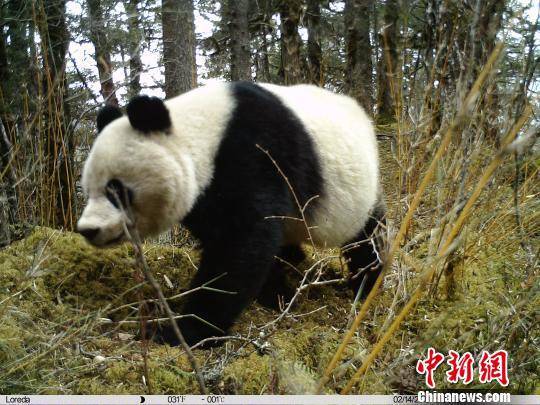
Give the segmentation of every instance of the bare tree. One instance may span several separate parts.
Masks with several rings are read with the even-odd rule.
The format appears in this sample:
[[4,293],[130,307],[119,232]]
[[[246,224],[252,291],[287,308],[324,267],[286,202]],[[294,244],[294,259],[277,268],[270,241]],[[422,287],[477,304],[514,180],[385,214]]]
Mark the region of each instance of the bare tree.
[[[20,108],[20,92],[13,92],[13,86],[19,84],[16,79],[12,77],[12,72],[16,72],[20,71],[19,66],[21,60],[10,55],[12,63],[8,65],[8,50],[6,46],[6,39],[7,35],[11,35],[11,48],[13,48],[13,43],[18,40],[18,36],[13,34],[14,25],[7,22],[11,19],[12,11],[10,7],[7,14],[2,6],[0,9],[0,22],[1,26],[8,25],[8,32],[3,31],[0,34],[0,247],[9,244],[11,239],[10,225],[17,222],[17,201],[14,187],[15,179],[12,174],[11,165],[12,148],[9,134],[14,135],[17,130],[17,125],[15,115],[11,112],[15,109]],[[28,57],[24,58],[28,62]]]
[[[3,1],[2,6],[3,22],[2,27],[5,31],[6,39],[9,38],[9,44],[6,50],[6,56],[9,63],[4,67],[9,73],[10,81],[2,83],[3,90],[7,90],[4,94],[10,94],[9,100],[5,100],[15,114],[20,117],[17,113],[23,110],[26,96],[34,80],[29,77],[29,70],[30,60],[28,49],[35,40],[28,33],[31,25],[29,23],[31,8],[29,2],[19,1]],[[4,121],[8,131],[11,132],[11,120]],[[18,123],[13,122],[13,124],[20,124],[20,118]]]
[[321,68],[322,58],[322,53],[320,41],[321,36],[320,27],[320,21],[321,17],[320,10],[320,0],[308,0],[307,3],[306,17],[308,32],[307,50],[308,56],[309,79],[311,83],[321,86],[324,84],[324,79]]
[[43,59],[43,71],[45,72],[43,93],[45,97],[42,126],[40,130],[43,138],[44,152],[44,164],[43,183],[40,188],[41,219],[42,223],[52,226],[63,226],[72,230],[75,218],[73,207],[74,186],[72,169],[73,141],[68,135],[69,110],[66,101],[67,89],[65,73],[65,58],[69,41],[69,35],[66,25],[65,10],[66,0],[44,0],[42,11],[37,15],[41,44],[41,51]]
[[164,90],[167,98],[173,97],[194,88],[197,84],[196,75],[196,45],[193,2],[192,0],[162,0],[163,52],[163,63],[165,67],[165,81]]
[[372,59],[371,61],[372,50],[369,33],[370,33],[370,1],[366,0],[345,0],[345,25],[347,30],[346,37],[346,49],[347,63],[345,77],[345,84],[347,93],[356,99],[366,110],[370,115],[372,112]]
[[377,69],[377,113],[379,117],[391,117],[394,113],[394,104],[392,91],[392,87],[395,82],[395,74],[398,62],[397,57],[397,42],[399,7],[398,0],[387,0],[384,9],[384,25],[380,40],[382,50]]
[[11,236],[10,225],[17,222],[16,209],[16,196],[14,188],[15,183],[10,166],[10,161],[12,149],[11,144],[8,139],[2,119],[0,117],[0,247],[7,245],[11,242]]
[[279,4],[279,9],[281,21],[281,53],[282,75],[285,84],[290,85],[302,82],[303,77],[302,72],[301,52],[300,52],[302,41],[298,32],[298,28],[302,12],[302,1],[298,0],[282,1]]
[[249,33],[248,18],[249,0],[228,0],[226,4],[227,7],[228,27],[230,39],[231,57],[231,64],[230,68],[231,74],[231,80],[235,81],[242,80],[252,80],[251,69],[250,35]]
[[101,0],[87,0],[89,12],[90,33],[90,37],[95,49],[95,58],[98,70],[100,85],[100,90],[106,104],[118,106],[119,105],[112,76],[112,67],[110,51],[110,45],[107,39],[105,26],[103,18],[103,13]]
[[139,94],[141,90],[140,75],[142,71],[141,50],[142,35],[140,27],[140,18],[138,6],[139,4],[139,0],[129,0],[125,5],[128,16],[129,42],[129,84],[128,99]]
[[271,80],[270,70],[270,66],[268,54],[268,42],[267,40],[268,30],[265,23],[262,23],[260,27],[260,39],[261,37],[260,51],[256,53],[255,57],[255,61],[256,81],[267,82]]
[[258,31],[256,37],[260,42],[257,43],[257,47],[254,51],[255,80],[261,82],[267,82],[271,81],[269,54],[269,46],[268,35],[272,33],[271,25],[273,9],[271,0],[260,0],[254,3],[257,7]]
[[[477,35],[472,39],[476,41],[473,49],[475,53],[473,56],[475,60],[479,62],[479,66],[485,62],[495,46],[497,34],[499,33],[502,23],[505,6],[505,0],[490,0],[479,2],[483,6],[479,12]],[[499,128],[498,121],[500,108],[499,103],[499,94],[496,81],[486,89],[489,95],[484,102],[483,109],[486,111],[485,118],[482,123],[483,129],[487,137],[492,140],[498,140]],[[480,69],[477,67],[475,73]]]

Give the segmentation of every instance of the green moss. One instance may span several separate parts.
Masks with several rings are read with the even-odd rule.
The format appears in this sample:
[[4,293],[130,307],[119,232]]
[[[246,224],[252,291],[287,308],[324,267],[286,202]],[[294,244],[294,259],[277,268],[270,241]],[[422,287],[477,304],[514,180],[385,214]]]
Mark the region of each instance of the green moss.
[[[88,380],[88,384],[74,384],[72,371],[88,360],[86,356],[70,349],[75,345],[84,344],[84,350],[106,356],[117,356],[125,350],[125,343],[118,341],[113,325],[103,323],[100,319],[107,318],[119,321],[129,314],[129,310],[116,311],[111,314],[107,311],[127,303],[138,301],[140,297],[153,297],[150,287],[136,288],[141,278],[135,276],[137,270],[129,247],[121,246],[114,249],[98,250],[91,247],[77,234],[63,233],[45,228],[36,228],[27,238],[17,242],[0,251],[0,321],[3,326],[0,330],[0,374],[7,373],[6,378],[0,378],[0,391],[5,392],[58,392],[96,393],[105,390],[117,393],[140,392],[141,376],[133,371],[138,379],[120,382],[126,366],[120,363],[107,364],[108,373],[101,373],[88,379],[83,374],[80,381]],[[154,270],[168,295],[173,295],[185,290],[194,272],[193,266],[187,255],[197,261],[197,253],[171,248],[151,247],[147,255],[149,264]],[[168,287],[163,278],[164,273],[175,283],[172,289]],[[137,334],[138,326],[134,325],[126,329],[133,334]],[[50,384],[43,376],[52,373],[55,377]],[[92,367],[89,371],[98,372],[100,367]],[[40,374],[33,372],[39,363]],[[61,353],[61,364],[55,363]],[[108,334],[107,338],[101,337],[102,333]]]
[[270,361],[270,356],[266,355],[261,355],[255,352],[253,352],[245,357],[242,356],[235,361],[229,364],[223,371],[223,381],[225,392],[232,394],[248,394],[252,395],[274,393],[276,386],[272,384],[273,378]]

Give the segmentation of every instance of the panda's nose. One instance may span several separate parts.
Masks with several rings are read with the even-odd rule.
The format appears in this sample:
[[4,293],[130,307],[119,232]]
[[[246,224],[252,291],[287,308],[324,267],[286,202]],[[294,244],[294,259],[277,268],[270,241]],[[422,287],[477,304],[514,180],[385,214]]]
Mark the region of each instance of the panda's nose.
[[86,239],[90,241],[92,240],[96,237],[100,230],[99,228],[82,228],[78,227],[77,230],[78,234],[79,233],[86,238]]

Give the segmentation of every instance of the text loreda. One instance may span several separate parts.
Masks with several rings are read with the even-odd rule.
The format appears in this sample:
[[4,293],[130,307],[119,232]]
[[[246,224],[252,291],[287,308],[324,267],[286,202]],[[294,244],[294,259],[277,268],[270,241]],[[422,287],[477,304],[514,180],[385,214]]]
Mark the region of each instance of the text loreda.
[[28,404],[31,402],[29,396],[5,396],[5,403],[8,404]]

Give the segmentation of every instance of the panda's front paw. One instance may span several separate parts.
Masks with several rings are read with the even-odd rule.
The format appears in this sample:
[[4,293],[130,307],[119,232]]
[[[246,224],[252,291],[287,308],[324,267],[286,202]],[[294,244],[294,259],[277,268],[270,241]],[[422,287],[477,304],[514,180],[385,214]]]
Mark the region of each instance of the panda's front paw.
[[149,340],[161,344],[168,344],[171,346],[176,346],[180,344],[175,332],[171,325],[163,325],[161,324],[157,325],[153,323],[146,323],[141,329],[137,338],[139,340]]
[[160,326],[155,332],[152,337],[153,341],[160,344],[167,344],[171,346],[171,347],[180,345],[180,341],[173,328],[171,324],[165,324],[167,325]]
[[204,349],[221,345],[223,341],[219,339],[213,339],[211,338],[224,336],[218,331],[203,324],[204,325],[193,326],[192,324],[189,328],[181,327],[181,331],[186,342],[188,346],[193,347],[196,345],[197,348]]
[[[188,346],[192,347],[204,340],[212,337],[223,336],[220,332],[199,322],[183,322],[178,322],[178,326]],[[147,327],[141,335],[148,339],[160,344],[167,344],[171,346],[178,346],[181,344],[173,326],[169,323],[165,324],[161,324],[156,328]],[[210,339],[202,344],[197,346],[197,348],[206,348],[221,345],[221,340],[212,340]]]

